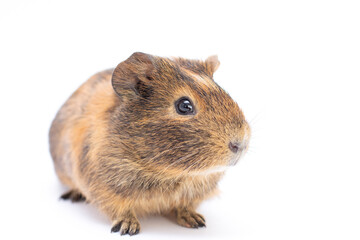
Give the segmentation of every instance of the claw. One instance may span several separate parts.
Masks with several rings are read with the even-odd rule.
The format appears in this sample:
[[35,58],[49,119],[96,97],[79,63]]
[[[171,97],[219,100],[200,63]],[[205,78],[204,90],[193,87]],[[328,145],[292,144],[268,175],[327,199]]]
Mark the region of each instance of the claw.
[[112,227],[111,229],[111,233],[115,232],[119,232],[122,224],[122,221],[119,222]]

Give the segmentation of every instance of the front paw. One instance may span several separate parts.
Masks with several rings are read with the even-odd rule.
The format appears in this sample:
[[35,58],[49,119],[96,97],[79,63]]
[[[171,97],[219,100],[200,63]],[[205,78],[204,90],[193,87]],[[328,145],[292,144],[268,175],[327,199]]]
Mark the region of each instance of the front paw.
[[81,202],[86,201],[86,199],[85,197],[80,191],[76,190],[72,189],[74,190],[71,190],[63,194],[62,194],[60,198],[64,200],[71,200],[73,202]]
[[129,234],[131,236],[139,233],[140,229],[140,224],[136,217],[132,214],[127,214],[122,217],[114,224],[111,230],[111,232],[120,232],[121,235]]
[[192,228],[206,227],[204,217],[200,214],[197,213],[193,210],[192,210],[185,208],[177,208],[175,211],[176,215],[176,219],[178,224],[185,227]]

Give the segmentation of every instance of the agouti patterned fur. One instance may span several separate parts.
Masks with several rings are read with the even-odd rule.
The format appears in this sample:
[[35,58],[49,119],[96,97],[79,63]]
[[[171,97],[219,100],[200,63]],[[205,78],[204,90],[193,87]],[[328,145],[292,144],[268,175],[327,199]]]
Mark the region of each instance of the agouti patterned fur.
[[250,129],[241,110],[225,91],[214,82],[213,75],[219,65],[217,57],[213,56],[204,61],[175,58],[164,58],[141,53],[135,53],[114,69],[101,72],[92,77],[86,82],[69,98],[56,115],[50,130],[50,150],[59,180],[72,189],[61,198],[77,201],[86,200],[95,205],[113,221],[112,231],[130,235],[137,234],[141,228],[137,217],[144,215],[175,213],[177,222],[182,226],[195,228],[205,226],[205,220],[203,216],[195,212],[196,207],[205,199],[217,193],[217,184],[227,167],[234,165],[247,150],[250,134]]

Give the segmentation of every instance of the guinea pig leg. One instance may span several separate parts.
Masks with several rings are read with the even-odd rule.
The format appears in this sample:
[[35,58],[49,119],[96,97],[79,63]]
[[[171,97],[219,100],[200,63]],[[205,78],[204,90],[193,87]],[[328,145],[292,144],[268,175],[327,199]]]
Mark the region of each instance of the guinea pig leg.
[[73,202],[81,202],[86,201],[86,199],[84,195],[80,192],[76,190],[71,190],[67,192],[63,194],[62,194],[60,198],[64,200],[71,200]]
[[180,207],[175,209],[176,219],[178,224],[185,227],[192,228],[206,227],[204,217],[200,214],[199,214],[194,210],[191,208],[184,207]]
[[133,235],[138,234],[140,230],[140,224],[134,213],[131,211],[129,211],[122,214],[121,215],[115,222],[111,230],[111,232],[120,232],[121,235],[129,234],[130,236]]

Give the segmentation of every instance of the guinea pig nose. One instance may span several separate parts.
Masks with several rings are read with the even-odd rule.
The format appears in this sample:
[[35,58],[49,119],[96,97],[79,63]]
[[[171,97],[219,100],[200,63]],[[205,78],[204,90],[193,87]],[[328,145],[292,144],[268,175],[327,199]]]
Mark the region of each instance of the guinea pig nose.
[[240,148],[240,144],[236,142],[232,143],[234,142],[230,142],[229,145],[230,150],[235,153],[237,153],[238,152]]

